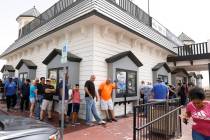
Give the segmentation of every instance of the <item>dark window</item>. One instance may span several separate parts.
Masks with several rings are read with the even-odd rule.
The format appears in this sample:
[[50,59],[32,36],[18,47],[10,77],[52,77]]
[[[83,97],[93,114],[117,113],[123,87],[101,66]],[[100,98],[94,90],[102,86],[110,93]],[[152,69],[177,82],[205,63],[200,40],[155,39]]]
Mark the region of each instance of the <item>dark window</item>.
[[22,83],[28,78],[28,73],[26,72],[22,73],[19,73],[19,79],[20,79]]
[[116,89],[116,98],[119,98],[124,96],[124,95],[128,96],[126,97],[137,96],[137,72],[135,71],[126,70],[120,69],[116,69],[116,78],[118,82],[117,83],[118,89]]
[[63,69],[64,68],[52,68],[54,69],[49,69],[48,72],[48,78],[55,80],[56,80],[56,86],[58,84],[60,79],[63,79],[63,74],[64,76]]
[[160,78],[164,81],[162,82],[168,83],[168,76],[162,75],[158,75],[158,78]]

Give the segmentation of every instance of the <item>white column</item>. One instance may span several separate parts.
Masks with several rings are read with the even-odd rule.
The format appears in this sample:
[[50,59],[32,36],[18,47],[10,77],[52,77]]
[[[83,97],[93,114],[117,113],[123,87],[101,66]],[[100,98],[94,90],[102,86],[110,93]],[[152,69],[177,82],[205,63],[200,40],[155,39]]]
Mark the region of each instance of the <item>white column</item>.
[[210,53],[210,39],[208,39],[207,43],[208,53]]

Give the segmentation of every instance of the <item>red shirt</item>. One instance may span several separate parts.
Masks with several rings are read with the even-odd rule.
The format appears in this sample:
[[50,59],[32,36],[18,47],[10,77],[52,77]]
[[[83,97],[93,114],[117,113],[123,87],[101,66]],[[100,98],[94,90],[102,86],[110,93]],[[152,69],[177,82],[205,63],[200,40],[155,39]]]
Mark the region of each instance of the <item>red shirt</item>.
[[78,89],[78,91],[74,89],[72,92],[72,103],[80,103],[80,93]]
[[200,133],[206,136],[210,136],[210,102],[208,101],[204,101],[204,107],[202,109],[198,109],[194,106],[193,102],[191,102],[187,105],[187,109],[186,111],[190,113],[192,118],[193,118],[194,123],[195,123],[192,127],[192,129],[199,133]]

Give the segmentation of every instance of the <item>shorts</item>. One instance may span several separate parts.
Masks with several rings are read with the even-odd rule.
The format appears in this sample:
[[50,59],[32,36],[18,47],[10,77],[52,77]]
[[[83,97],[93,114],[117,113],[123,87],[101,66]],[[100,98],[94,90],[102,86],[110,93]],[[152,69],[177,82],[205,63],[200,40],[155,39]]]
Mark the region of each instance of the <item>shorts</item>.
[[51,111],[52,109],[53,101],[48,100],[44,99],[42,103],[41,108],[42,110],[46,111],[47,108],[47,111]]
[[107,101],[106,101],[102,99],[101,100],[101,110],[113,110],[113,104],[112,99],[110,99]]
[[78,113],[80,108],[80,104],[78,103],[73,103],[73,112],[74,112]]
[[31,97],[30,96],[30,101],[31,105],[33,103],[35,103],[35,98]]
[[[66,114],[67,116],[68,104],[68,100],[65,100],[64,103],[64,114]],[[61,114],[62,112],[62,102],[63,101],[59,100],[59,104],[58,113]]]

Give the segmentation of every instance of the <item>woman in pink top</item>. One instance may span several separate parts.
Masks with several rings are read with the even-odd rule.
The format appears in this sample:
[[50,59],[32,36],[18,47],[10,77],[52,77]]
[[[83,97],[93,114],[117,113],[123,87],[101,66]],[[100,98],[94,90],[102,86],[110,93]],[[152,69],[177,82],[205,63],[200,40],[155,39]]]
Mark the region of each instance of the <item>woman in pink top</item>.
[[79,124],[81,123],[77,122],[78,118],[78,114],[80,107],[80,95],[79,88],[79,84],[76,84],[74,90],[73,88],[71,98],[73,106],[72,121],[72,126],[75,126],[75,124]]
[[192,127],[192,136],[193,140],[210,140],[210,103],[209,101],[205,101],[205,94],[203,89],[198,87],[196,87],[189,91],[189,97],[191,100],[191,102],[187,104],[186,113],[186,114],[183,121],[187,124],[190,117],[192,117],[194,123]]

